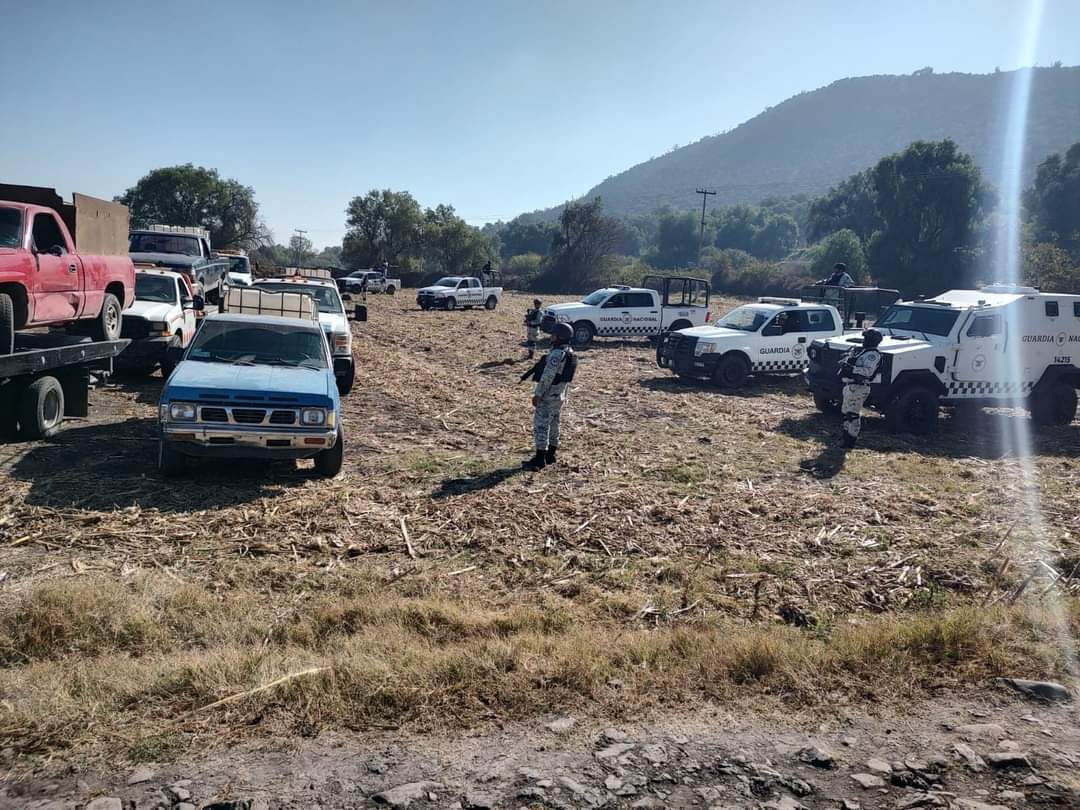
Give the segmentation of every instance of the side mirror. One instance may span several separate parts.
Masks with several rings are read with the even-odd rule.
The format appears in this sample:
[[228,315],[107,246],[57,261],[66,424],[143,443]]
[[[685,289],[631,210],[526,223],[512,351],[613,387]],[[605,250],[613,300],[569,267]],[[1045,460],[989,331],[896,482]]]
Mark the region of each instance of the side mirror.
[[50,255],[57,257],[61,257],[63,255],[64,251],[62,247],[58,245],[52,245],[46,252]]
[[180,302],[182,309],[186,310],[190,310],[194,309],[194,300],[190,297],[182,297]]
[[195,295],[192,299],[192,308],[195,310],[200,311],[205,309],[205,301],[203,295]]
[[358,321],[365,322],[367,321],[367,309],[366,305],[359,304],[355,306],[354,315],[354,319]]

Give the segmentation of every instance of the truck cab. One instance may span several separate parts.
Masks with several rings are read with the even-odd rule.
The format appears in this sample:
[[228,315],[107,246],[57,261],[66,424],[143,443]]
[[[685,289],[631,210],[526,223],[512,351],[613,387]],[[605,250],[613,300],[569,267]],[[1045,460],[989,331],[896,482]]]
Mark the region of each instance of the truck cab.
[[187,277],[171,271],[144,269],[136,272],[135,283],[136,302],[124,313],[121,336],[132,341],[117,360],[119,367],[127,372],[150,374],[160,365],[163,377],[167,378],[172,371],[177,351],[187,348],[194,337],[203,305],[202,297],[194,295]]
[[808,364],[807,350],[814,339],[842,335],[843,329],[839,312],[831,305],[804,302],[798,299],[762,297],[757,302],[736,307],[709,325],[684,329],[665,335],[657,349],[657,364],[681,377],[707,379],[724,388],[738,387],[752,374],[790,374],[802,372]]
[[569,323],[574,331],[573,343],[578,346],[588,345],[595,337],[657,337],[663,333],[702,325],[710,321],[709,304],[711,289],[708,281],[690,277],[672,277],[653,276],[645,278],[641,287],[618,285],[597,290],[578,302],[552,305],[544,310],[540,329],[550,334],[557,322]]
[[209,232],[205,228],[162,225],[152,225],[146,228],[132,230],[129,239],[129,255],[136,265],[141,268],[158,267],[182,273],[188,276],[194,290],[213,302],[217,300],[230,266],[229,258],[216,256],[211,250]]
[[183,472],[187,458],[315,459],[316,473],[331,478],[339,473],[343,462],[344,440],[340,403],[330,352],[314,301],[307,295],[288,292],[270,292],[252,288],[233,288],[224,296],[220,312],[209,314],[162,391],[159,407],[158,469],[167,476]]
[[[993,285],[977,290],[952,290],[926,300],[896,302],[873,325],[885,336],[878,348],[883,357],[878,376],[872,381],[868,405],[883,412],[891,430],[924,434],[935,430],[941,407],[973,406],[1022,407],[1029,409],[1036,424],[1069,424],[1074,418],[1077,405],[1076,389],[1080,383],[1080,296],[1042,293],[1035,288],[1007,285]],[[860,333],[813,342],[808,352],[810,360],[807,381],[819,409],[834,412],[843,392],[837,373],[840,361],[851,349],[862,345]]]

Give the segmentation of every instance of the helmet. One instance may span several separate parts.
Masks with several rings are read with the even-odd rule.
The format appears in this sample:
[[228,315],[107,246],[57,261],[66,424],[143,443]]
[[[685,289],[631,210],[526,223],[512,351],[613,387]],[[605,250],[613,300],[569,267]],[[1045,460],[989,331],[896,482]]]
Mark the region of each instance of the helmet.
[[870,328],[863,331],[862,335],[863,339],[863,344],[865,348],[875,348],[880,344],[883,338],[882,333],[875,329]]
[[568,323],[556,323],[552,332],[552,341],[559,344],[570,342],[573,338],[573,329]]
[[533,299],[533,304],[538,307],[542,304],[541,303],[540,299]]
[[846,272],[846,264],[842,262],[839,262],[835,264],[833,269],[842,272]]

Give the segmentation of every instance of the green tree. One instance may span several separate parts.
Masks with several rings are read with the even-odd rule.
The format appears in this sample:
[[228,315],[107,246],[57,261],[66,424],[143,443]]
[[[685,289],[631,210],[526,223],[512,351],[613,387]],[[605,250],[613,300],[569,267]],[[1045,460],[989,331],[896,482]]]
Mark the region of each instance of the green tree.
[[827,278],[832,272],[834,265],[839,262],[846,264],[848,272],[857,283],[862,282],[866,279],[866,261],[862,245],[857,235],[849,229],[843,229],[829,235],[812,249],[811,275],[817,280]]
[[831,233],[846,229],[854,232],[864,244],[881,226],[881,220],[876,207],[872,170],[866,170],[850,177],[811,203],[808,214],[807,238],[813,242],[819,241]]
[[663,269],[686,267],[696,263],[700,239],[699,222],[693,213],[686,211],[677,211],[668,207],[660,216],[656,249],[647,257],[650,264]]
[[1074,262],[1080,263],[1080,142],[1072,144],[1063,157],[1057,154],[1051,155],[1038,166],[1033,185],[1025,192],[1024,201],[1032,229],[1032,235],[1037,242],[1055,244],[1068,252]]
[[883,227],[871,238],[867,251],[872,269],[879,282],[915,294],[931,294],[970,283],[978,224],[991,204],[991,196],[981,180],[980,171],[970,156],[961,152],[953,140],[936,142],[916,141],[902,152],[884,158],[871,170],[875,203]]
[[748,205],[740,204],[719,209],[716,215],[715,235],[715,245],[722,250],[732,249],[752,253],[754,236],[763,223],[763,218],[760,211]]
[[799,229],[796,220],[788,214],[775,215],[764,212],[764,224],[755,231],[752,241],[752,253],[759,258],[770,260],[778,260],[788,255],[797,246],[799,235]]
[[259,218],[253,189],[234,180],[221,178],[217,170],[187,164],[154,169],[115,199],[129,208],[132,226],[137,227],[159,224],[207,228],[210,232],[212,246],[216,248],[238,248],[253,249],[270,241],[269,232]]
[[353,197],[346,210],[346,222],[348,229],[343,241],[343,260],[349,268],[372,267],[385,261],[397,266],[411,267],[421,250],[424,216],[420,206],[410,193],[385,190],[370,190],[366,195]]
[[[468,224],[456,214],[454,208],[448,205],[440,205],[425,212],[422,238],[425,262],[425,272],[431,269],[438,273],[451,275],[476,274],[480,266],[496,257],[496,252],[492,243],[479,229]],[[429,261],[433,268],[426,266]]]
[[505,260],[513,256],[530,253],[546,255],[550,252],[553,240],[559,228],[555,223],[545,222],[527,222],[520,217],[507,223],[499,233],[501,244],[501,256]]
[[559,229],[553,241],[549,268],[540,283],[549,289],[580,290],[603,274],[606,260],[610,257],[619,237],[620,227],[617,221],[603,214],[603,205],[600,196],[591,200],[567,203],[560,216]]
[[1072,294],[1080,293],[1080,262],[1075,262],[1068,252],[1056,245],[1049,243],[1040,243],[1025,247],[1023,255],[1023,272],[1025,283],[1035,286],[1045,292]]
[[311,240],[299,234],[295,234],[290,239],[288,250],[288,258],[289,266],[303,267],[308,265],[315,254]]

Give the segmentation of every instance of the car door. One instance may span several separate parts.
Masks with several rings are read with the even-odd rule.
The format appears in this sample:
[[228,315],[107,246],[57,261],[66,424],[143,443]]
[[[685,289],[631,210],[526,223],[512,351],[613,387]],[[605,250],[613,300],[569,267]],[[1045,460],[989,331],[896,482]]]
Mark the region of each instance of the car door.
[[40,212],[34,215],[31,232],[32,248],[36,255],[35,304],[34,321],[41,323],[69,320],[77,316],[80,303],[82,275],[80,271],[81,265],[78,257],[67,252],[67,243],[56,219],[51,213]]
[[796,310],[782,310],[761,328],[757,351],[751,361],[754,371],[797,371],[803,367],[808,335],[804,330],[806,325],[806,315],[804,311]]
[[661,308],[659,304],[659,294],[652,292],[642,291],[626,292],[626,309],[630,314],[629,322],[624,317],[624,322],[628,327],[626,334],[633,335],[649,335],[656,334],[660,331],[661,321]]
[[[955,354],[953,375],[956,380],[965,382],[986,383],[1003,380],[1005,376],[1003,372],[1006,367],[1005,351],[1008,325],[1000,313],[976,314],[966,326],[961,327],[958,347]],[[977,390],[970,390],[965,393],[982,393]]]
[[178,289],[177,287],[178,298],[181,308],[181,325],[182,345],[186,347],[190,343],[194,336],[197,324],[195,311],[192,305],[192,299],[188,294],[182,282],[177,279]]
[[800,313],[800,318],[798,322],[802,332],[792,347],[792,361],[799,361],[799,368],[805,368],[808,363],[806,351],[813,340],[826,338],[837,333],[838,325],[832,312],[826,309],[808,309]]

